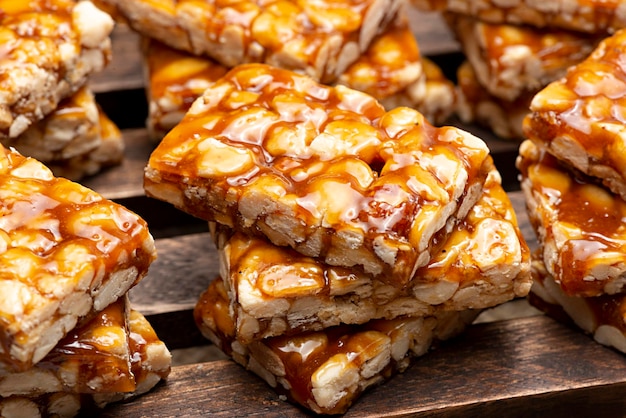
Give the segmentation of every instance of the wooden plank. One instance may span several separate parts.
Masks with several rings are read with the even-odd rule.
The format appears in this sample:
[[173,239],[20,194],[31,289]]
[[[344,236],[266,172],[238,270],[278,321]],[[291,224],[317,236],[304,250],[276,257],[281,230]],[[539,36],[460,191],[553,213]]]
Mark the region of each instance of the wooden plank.
[[105,70],[90,77],[90,86],[95,93],[142,88],[144,85],[144,81],[140,50],[140,36],[134,31],[124,24],[118,23],[114,29],[111,36],[112,44],[112,57],[111,61]]
[[147,133],[145,129],[127,129],[123,131],[123,136],[125,144],[125,152],[124,159],[121,165],[109,168],[98,174],[85,179],[81,183],[90,188],[98,192],[107,198],[116,200],[144,195],[143,186],[143,175],[144,169],[154,145],[149,141]]
[[201,293],[207,288],[211,280],[219,275],[218,255],[209,232],[156,240],[158,258],[151,266],[147,276],[136,286],[129,293],[133,307],[146,315],[151,315],[192,309]]
[[413,7],[409,7],[407,11],[407,16],[414,34],[418,43],[421,54],[429,56],[444,54],[457,53],[460,51],[460,46],[453,34],[448,28],[440,13],[434,12],[427,12],[419,10]]
[[[620,417],[626,410],[626,398],[622,395],[626,387],[626,356],[594,343],[586,336],[543,316],[471,326],[462,336],[420,358],[404,373],[367,393],[346,413],[344,417],[447,417],[496,416],[517,417],[540,416],[560,417],[581,416],[593,413],[603,417]],[[230,360],[175,367],[168,381],[135,402],[110,406],[101,417],[190,416],[229,416],[297,417],[310,415],[283,401],[262,381]]]

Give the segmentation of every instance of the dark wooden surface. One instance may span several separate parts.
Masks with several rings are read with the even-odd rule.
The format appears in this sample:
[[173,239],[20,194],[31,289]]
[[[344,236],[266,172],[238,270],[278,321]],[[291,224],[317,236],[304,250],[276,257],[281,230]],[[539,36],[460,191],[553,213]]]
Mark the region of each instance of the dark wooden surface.
[[[407,372],[366,393],[345,416],[352,417],[511,417],[626,416],[626,357],[595,343],[587,336],[543,316],[531,316],[474,325],[463,335],[417,360]],[[158,260],[152,265],[148,277],[130,292],[133,306],[145,314],[170,349],[197,347],[201,351],[209,346],[195,327],[191,313],[198,296],[218,273],[216,254],[204,223],[165,204],[145,197],[142,186],[143,169],[153,146],[148,140],[144,126],[147,111],[137,34],[119,25],[114,34],[114,60],[107,69],[91,81],[99,102],[112,119],[122,127],[127,146],[125,164],[83,181],[85,185],[125,205],[145,218],[157,240]],[[110,406],[100,414],[104,417],[243,416],[284,417],[308,416],[307,412],[282,401],[266,384],[231,361],[221,360],[174,367],[168,380],[152,392],[129,403]],[[423,53],[437,62],[451,78],[462,57],[454,40],[436,15],[420,15],[413,12],[409,15]],[[514,165],[518,144],[500,140],[481,128],[460,125],[486,140],[504,180],[504,184],[517,210],[523,232],[531,247],[536,245],[533,233],[528,223]]]

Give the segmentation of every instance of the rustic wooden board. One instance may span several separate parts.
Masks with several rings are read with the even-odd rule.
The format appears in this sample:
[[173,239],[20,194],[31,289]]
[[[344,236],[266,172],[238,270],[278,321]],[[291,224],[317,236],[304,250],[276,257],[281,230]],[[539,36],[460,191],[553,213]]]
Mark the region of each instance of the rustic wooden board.
[[[407,372],[366,393],[345,416],[350,417],[468,417],[501,416],[512,417],[545,416],[557,417],[595,415],[606,417],[625,416],[626,357],[600,345],[581,333],[540,315],[473,325],[467,333],[417,360]],[[154,145],[148,139],[144,126],[147,111],[139,49],[139,37],[123,25],[118,25],[113,38],[114,50],[113,62],[105,71],[90,80],[98,101],[113,120],[122,127],[127,146],[125,163],[82,182],[87,186],[125,205],[146,219],[157,241],[158,259],[151,267],[148,276],[130,293],[133,306],[145,314],[170,349],[196,347],[208,349],[208,341],[202,337],[193,323],[192,310],[198,296],[218,273],[217,256],[204,222],[189,216],[164,203],[145,197],[142,186],[143,168]],[[283,401],[262,381],[231,361],[222,360],[175,367],[167,382],[132,402],[111,406],[102,412],[101,417],[238,416],[289,417],[308,416],[307,412]],[[420,13],[410,10],[409,17],[423,54],[433,58],[451,79],[463,58],[456,43],[438,15]],[[449,122],[468,130],[487,142],[517,212],[523,233],[532,249],[538,245],[526,215],[514,165],[518,144],[498,139],[490,132],[475,126],[466,126],[453,119]]]

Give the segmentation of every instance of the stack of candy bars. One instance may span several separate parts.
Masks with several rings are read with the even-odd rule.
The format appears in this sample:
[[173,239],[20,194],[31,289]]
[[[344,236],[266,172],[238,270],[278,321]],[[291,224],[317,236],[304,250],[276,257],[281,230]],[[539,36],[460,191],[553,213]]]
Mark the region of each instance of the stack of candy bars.
[[565,77],[549,85],[536,95],[531,104],[531,112],[524,122],[524,131],[529,139],[522,143],[517,164],[522,176],[522,188],[526,199],[529,215],[541,245],[533,261],[533,272],[536,279],[532,289],[531,302],[547,312],[560,318],[567,317],[599,342],[626,352],[626,326],[624,313],[626,284],[626,187],[625,158],[626,119],[623,110],[626,103],[626,74],[622,63],[626,57],[626,31],[620,30],[600,43],[587,59],[569,69]]
[[525,137],[522,126],[531,100],[546,85],[561,78],[569,67],[583,61],[604,37],[624,25],[624,6],[619,2],[576,0],[566,2],[559,0],[531,1],[527,0],[507,1],[455,1],[411,0],[416,6],[428,10],[440,10],[444,15],[449,27],[456,36],[466,59],[457,71],[458,99],[457,113],[462,122],[483,124],[501,138],[522,141]]
[[8,47],[0,60],[0,69],[3,75],[0,85],[2,92],[0,99],[0,142],[6,147],[11,147],[48,165],[55,174],[77,180],[96,173],[104,167],[121,163],[124,145],[120,131],[98,106],[88,86],[89,76],[105,68],[110,59],[111,51],[110,34],[114,25],[113,19],[88,1],[60,0],[36,0],[19,2],[8,0],[0,0],[0,22],[2,43]]
[[526,295],[531,287],[529,251],[518,229],[516,218],[484,141],[454,127],[434,127],[419,112],[402,106],[388,111],[371,96],[344,86],[324,86],[308,76],[263,64],[238,65],[208,87],[178,124],[167,134],[152,153],[145,171],[144,186],[147,195],[167,202],[188,213],[208,221],[220,255],[220,277],[213,280],[196,305],[196,320],[203,333],[235,360],[263,378],[282,395],[318,413],[343,413],[368,388],[407,368],[412,358],[424,354],[430,347],[458,333],[483,309]]
[[0,148],[0,277],[0,415],[4,417],[71,416],[146,392],[170,372],[170,354],[142,315],[129,309],[126,292],[144,277],[156,255],[154,242],[143,220],[125,208],[72,181],[56,176],[43,164],[9,149]]
[[361,0],[350,2],[319,1],[314,3],[279,1],[260,2],[249,0],[201,3],[187,0],[155,2],[143,0],[98,0],[118,19],[127,23],[145,38],[142,42],[149,106],[147,127],[153,139],[158,141],[179,122],[195,98],[229,69],[239,64],[250,63],[264,63],[309,75],[315,80],[331,85],[339,84],[371,94],[389,109],[402,105],[417,109],[435,123],[443,123],[453,111],[456,97],[453,85],[435,64],[421,56],[417,42],[407,22],[404,2],[396,0]]

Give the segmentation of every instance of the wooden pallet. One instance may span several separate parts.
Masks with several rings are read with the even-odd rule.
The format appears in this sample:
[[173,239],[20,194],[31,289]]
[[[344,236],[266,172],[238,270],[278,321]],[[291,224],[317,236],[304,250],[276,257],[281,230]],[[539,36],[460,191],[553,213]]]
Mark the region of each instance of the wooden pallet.
[[[503,416],[507,417],[548,416],[623,416],[626,411],[626,357],[600,345],[581,333],[540,315],[473,325],[465,334],[417,360],[405,373],[366,393],[347,413],[346,417],[467,417]],[[92,86],[103,109],[122,127],[127,146],[126,159],[122,165],[84,181],[87,186],[135,211],[146,219],[157,242],[159,258],[153,265],[147,278],[130,292],[133,306],[146,315],[171,350],[193,347],[210,348],[193,323],[192,310],[198,296],[218,274],[217,257],[204,223],[160,202],[145,197],[142,186],[143,169],[153,146],[148,140],[144,124],[147,112],[137,36],[125,26],[118,26],[114,34],[114,60],[107,70],[92,79]],[[112,405],[102,412],[102,417],[235,416],[291,417],[308,416],[307,412],[283,401],[261,380],[228,359],[174,367],[168,380],[149,393],[129,403]],[[455,42],[435,15],[412,14],[411,19],[423,53],[442,65],[445,72],[452,77],[462,57]],[[463,126],[486,140],[517,210],[525,237],[534,246],[534,236],[527,219],[514,165],[518,144],[496,139],[490,133],[471,126]]]

